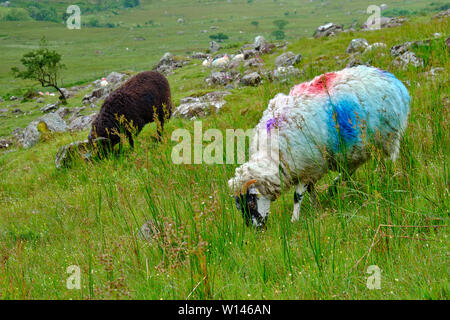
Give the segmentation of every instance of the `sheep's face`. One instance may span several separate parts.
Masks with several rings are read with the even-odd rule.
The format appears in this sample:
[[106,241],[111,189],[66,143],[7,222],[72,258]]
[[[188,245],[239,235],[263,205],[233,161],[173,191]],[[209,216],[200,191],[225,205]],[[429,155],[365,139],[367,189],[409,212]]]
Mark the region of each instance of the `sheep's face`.
[[248,227],[251,224],[258,228],[263,228],[267,220],[270,208],[270,200],[266,198],[254,187],[250,187],[245,195],[240,195],[235,198],[237,207],[242,213],[244,219]]

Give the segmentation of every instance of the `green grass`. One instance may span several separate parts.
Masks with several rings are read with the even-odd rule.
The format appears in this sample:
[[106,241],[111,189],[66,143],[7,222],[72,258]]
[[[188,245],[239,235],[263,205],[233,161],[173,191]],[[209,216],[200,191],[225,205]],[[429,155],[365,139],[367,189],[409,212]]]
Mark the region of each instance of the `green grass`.
[[[59,147],[73,141],[85,139],[87,132],[57,134],[45,137],[39,144],[28,150],[18,150],[0,155],[0,298],[5,299],[202,299],[448,299],[448,260],[449,190],[448,170],[449,138],[448,118],[449,66],[448,52],[441,37],[433,46],[433,50],[415,49],[427,62],[423,69],[399,69],[393,66],[388,49],[368,54],[362,59],[370,59],[373,65],[391,71],[401,80],[409,83],[412,102],[409,126],[402,143],[400,158],[395,163],[379,158],[375,149],[373,158],[357,171],[351,183],[341,185],[336,196],[330,197],[326,190],[335,175],[331,173],[318,184],[320,206],[314,209],[305,198],[299,223],[291,224],[290,219],[293,205],[292,192],[286,192],[272,205],[267,230],[259,232],[245,226],[227,186],[227,180],[234,175],[234,165],[173,165],[171,158],[172,147],[177,143],[170,140],[171,132],[180,127],[193,132],[193,122],[174,118],[167,124],[164,143],[153,143],[149,137],[155,133],[155,124],[147,126],[140,135],[134,151],[127,148],[123,154],[93,163],[77,163],[71,169],[55,170],[54,157]],[[278,92],[287,92],[291,86],[327,71],[342,69],[345,65],[345,50],[351,39],[364,36],[370,43],[383,41],[388,47],[405,41],[429,39],[436,31],[448,36],[448,20],[430,22],[430,17],[420,17],[402,27],[372,32],[343,34],[331,39],[307,39],[291,40],[288,49],[305,55],[299,67],[305,75],[284,84],[267,83],[255,88],[235,89],[220,113],[202,119],[203,129],[252,128],[257,123],[269,100]],[[178,70],[169,79],[175,100],[202,90],[205,73],[197,60]],[[137,238],[140,225],[152,218],[163,230],[150,243]],[[376,264],[382,271],[381,290],[370,290],[366,288],[367,268]],[[66,267],[77,264],[81,269],[81,290],[68,290]],[[91,73],[81,76],[89,69],[103,68],[101,59],[83,64],[79,58],[80,80],[89,78]],[[442,67],[446,71],[433,81],[423,75],[432,67]],[[115,60],[128,64],[114,70],[129,70],[133,61],[116,52]],[[136,53],[136,72],[148,61]],[[273,66],[277,53],[263,57],[267,66]],[[84,92],[69,100],[70,107],[79,105]],[[380,224],[400,226],[418,226],[413,228],[384,227],[377,233]],[[103,30],[89,29],[102,37],[113,36]],[[18,124],[18,119],[7,118],[2,123]],[[73,62],[82,52],[81,48],[73,53]],[[32,107],[32,103],[23,103],[23,108]]]

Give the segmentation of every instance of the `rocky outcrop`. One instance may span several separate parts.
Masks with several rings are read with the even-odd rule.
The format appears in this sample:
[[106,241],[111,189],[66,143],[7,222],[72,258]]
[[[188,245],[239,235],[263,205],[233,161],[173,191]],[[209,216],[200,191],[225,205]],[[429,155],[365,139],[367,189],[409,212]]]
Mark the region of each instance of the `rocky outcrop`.
[[186,60],[176,59],[174,55],[169,52],[166,52],[161,58],[158,63],[152,70],[157,71],[167,76],[168,75],[173,74],[173,70],[177,69],[182,67],[190,61]]
[[346,51],[346,53],[358,53],[363,51],[370,46],[367,40],[362,38],[357,38],[359,39],[353,39],[350,43]]
[[282,54],[276,58],[275,63],[277,67],[284,67],[293,66],[298,63],[302,60],[302,56],[299,54],[294,54],[294,53],[290,51]]
[[231,93],[227,91],[216,91],[207,93],[201,96],[193,96],[187,97],[181,100],[179,106],[175,110],[173,114],[174,117],[182,117],[191,120],[193,120],[199,117],[203,117],[213,112],[217,112],[224,106],[226,102],[224,98]]
[[333,23],[329,23],[318,27],[314,34],[314,37],[317,38],[326,37],[330,37],[340,33],[343,31],[343,27],[340,25],[338,25]]
[[252,72],[245,75],[241,78],[240,83],[245,86],[255,86],[259,84],[262,80],[262,79],[261,75],[257,72]]

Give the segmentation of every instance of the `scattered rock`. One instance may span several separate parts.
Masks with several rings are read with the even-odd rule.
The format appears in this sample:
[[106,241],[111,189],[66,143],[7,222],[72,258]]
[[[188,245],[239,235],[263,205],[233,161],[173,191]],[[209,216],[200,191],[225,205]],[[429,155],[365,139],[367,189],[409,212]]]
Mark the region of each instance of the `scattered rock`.
[[38,97],[40,98],[36,99],[36,103],[44,103],[44,98],[42,97]]
[[156,224],[154,220],[150,220],[146,222],[145,222],[140,229],[140,230],[137,236],[143,240],[150,242],[160,233],[160,231]]
[[172,74],[174,69],[180,68],[189,62],[186,60],[179,60],[174,57],[174,55],[169,52],[166,52],[159,61],[157,65],[152,69],[155,70],[166,75],[168,75]]
[[242,53],[244,56],[244,60],[246,60],[250,58],[258,55],[258,52],[256,50],[252,49],[250,50],[243,50]]
[[366,53],[374,50],[387,48],[387,45],[383,43],[373,43],[373,44],[368,46],[365,50],[364,53]]
[[260,68],[264,66],[264,62],[261,58],[257,57],[253,58],[246,60],[244,64],[244,68]]
[[144,41],[147,39],[144,37],[136,37],[135,36],[134,41]]
[[433,80],[445,71],[445,69],[441,67],[437,67],[435,68],[431,68],[429,72],[425,72],[424,75],[429,78],[433,79]]
[[254,41],[253,48],[258,51],[259,51],[266,45],[270,43],[262,36],[257,36]]
[[330,37],[342,32],[343,31],[343,27],[340,25],[338,25],[333,23],[329,23],[325,25],[323,25],[318,27],[314,34],[314,37],[317,38],[326,37]]
[[432,17],[434,18],[432,19],[442,19],[450,17],[450,9],[448,9],[448,10],[440,12]]
[[22,138],[19,140],[24,148],[29,148],[35,145],[39,140],[42,132],[63,132],[67,131],[67,125],[65,121],[56,113],[50,113],[38,119],[33,121],[24,129]]
[[346,63],[346,68],[350,68],[355,67],[361,65],[368,65],[365,63],[360,59],[358,57],[352,56],[347,64]]
[[12,101],[18,100],[18,97],[14,96],[11,96],[9,100]]
[[397,57],[407,52],[411,47],[413,43],[414,42],[407,42],[402,44],[394,46],[391,48],[390,52],[393,57]]
[[369,44],[367,40],[362,38],[357,38],[359,39],[353,39],[350,43],[346,51],[346,53],[355,53],[364,51],[365,49],[369,47]]
[[210,76],[211,77],[206,78],[206,82],[209,86],[216,85],[225,85],[233,81],[234,77],[233,76],[230,72],[221,71],[219,72],[212,72]]
[[246,86],[255,86],[261,82],[262,80],[262,78],[260,74],[256,72],[252,72],[242,77],[240,83]]
[[286,81],[289,78],[294,77],[298,77],[302,74],[301,73],[299,69],[292,66],[285,67],[281,66],[277,68],[272,72],[272,76],[274,80],[282,81]]
[[194,59],[198,59],[202,60],[210,58],[210,55],[202,52],[193,52],[190,57],[190,58]]
[[220,110],[226,102],[224,97],[232,93],[225,91],[216,91],[205,94],[199,97],[193,96],[187,97],[181,100],[179,106],[175,110],[173,115],[176,116],[186,118],[191,120],[208,115],[212,112],[216,112]]
[[0,149],[6,149],[12,146],[13,144],[14,143],[10,140],[2,138],[0,138]]
[[[406,21],[407,23],[408,19],[401,17],[396,17],[390,18],[392,17],[380,17],[380,28],[388,28],[397,27],[403,25]],[[364,31],[370,30],[373,29],[373,26],[369,26],[368,27],[367,22],[362,25],[360,29]]]
[[299,54],[295,55],[294,53],[289,51],[282,54],[276,58],[275,63],[277,67],[284,66],[293,66],[298,63],[302,60],[302,56]]
[[399,56],[394,60],[394,64],[403,68],[405,68],[409,65],[411,65],[417,68],[418,67],[423,67],[425,62],[414,53],[410,51],[407,51]]
[[7,108],[1,108],[0,111],[0,113],[5,113],[9,111],[9,109]]
[[221,47],[218,43],[214,41],[210,41],[209,46],[209,51],[212,53],[214,53],[220,50],[221,48]]
[[52,112],[56,110],[57,110],[58,106],[58,103],[53,103],[55,104],[48,104],[40,109],[41,112],[45,113]]
[[93,121],[97,115],[97,113],[93,113],[93,114],[85,116],[79,116],[72,120],[68,126],[69,131],[81,131],[86,129],[90,127]]
[[22,109],[16,108],[10,112],[13,114],[17,114],[15,115],[23,114],[25,113],[21,110]]
[[98,153],[95,152],[97,145],[105,145],[110,141],[105,138],[98,138],[93,140],[93,143],[91,143],[87,140],[74,142],[64,146],[59,149],[56,155],[55,161],[55,165],[57,169],[65,168],[70,167],[75,159],[81,159],[87,161],[91,160],[94,155]]

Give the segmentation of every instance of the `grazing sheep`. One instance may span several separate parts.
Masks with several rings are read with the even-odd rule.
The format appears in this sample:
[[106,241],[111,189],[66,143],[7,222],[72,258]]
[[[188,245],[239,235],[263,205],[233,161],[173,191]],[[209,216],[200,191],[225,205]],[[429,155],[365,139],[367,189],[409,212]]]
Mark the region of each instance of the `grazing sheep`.
[[120,142],[120,138],[118,133],[122,132],[126,134],[131,146],[134,146],[133,135],[139,133],[145,125],[158,119],[158,128],[157,132],[160,139],[164,126],[164,122],[172,115],[171,94],[170,87],[166,78],[161,74],[155,71],[145,71],[134,76],[107,97],[102,106],[98,115],[92,123],[92,128],[89,135],[89,142],[98,137],[109,138],[111,147]]
[[[371,144],[379,145],[384,153],[394,161],[399,154],[400,140],[407,126],[410,99],[407,89],[394,75],[379,69],[363,66],[359,66],[317,77],[311,81],[294,86],[289,95],[278,94],[270,101],[269,105],[256,129],[256,133],[252,143],[252,149],[262,133],[274,136],[273,132],[278,132],[279,161],[275,164],[272,158],[267,156],[269,148],[263,144],[262,148],[251,154],[249,161],[236,169],[235,177],[229,180],[229,186],[236,193],[236,205],[242,212],[247,224],[251,222],[258,227],[264,226],[270,209],[270,203],[278,197],[283,189],[296,185],[294,196],[294,210],[291,221],[299,220],[301,200],[307,190],[313,196],[314,184],[329,170],[340,171],[344,167],[343,173],[351,174],[369,158]],[[271,167],[277,170],[267,170]]]

